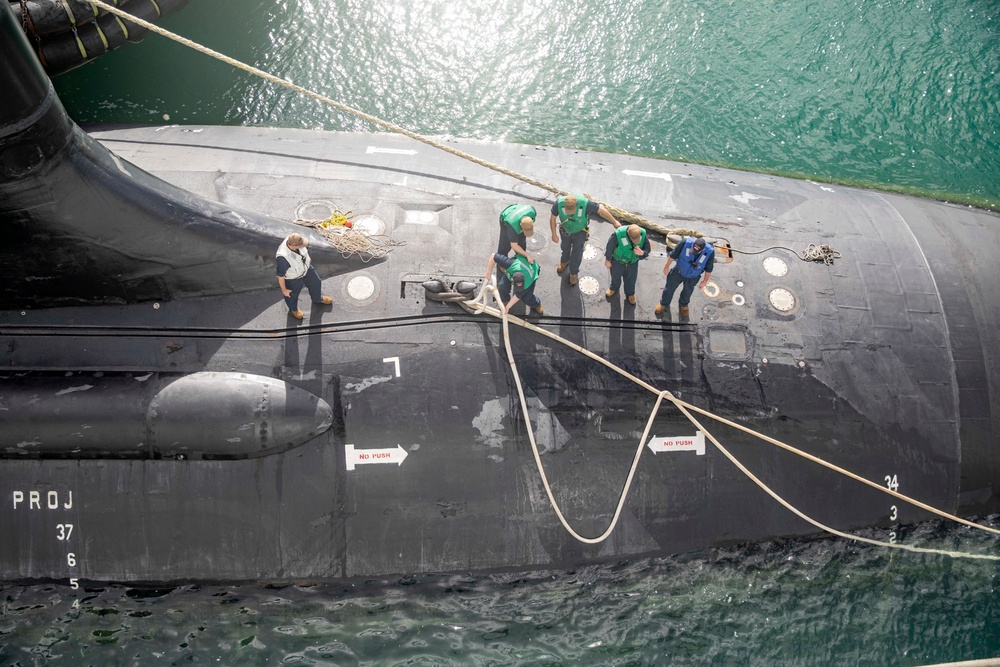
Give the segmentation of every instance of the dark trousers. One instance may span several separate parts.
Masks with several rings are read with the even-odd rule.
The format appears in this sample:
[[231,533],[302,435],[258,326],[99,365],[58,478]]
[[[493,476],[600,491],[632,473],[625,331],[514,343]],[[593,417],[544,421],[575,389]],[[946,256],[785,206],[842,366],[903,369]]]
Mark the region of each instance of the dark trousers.
[[610,289],[616,292],[623,281],[626,296],[630,296],[634,295],[638,272],[638,261],[628,264],[624,264],[612,258],[611,263],[611,280]]
[[[523,301],[529,308],[537,308],[541,303],[540,299],[534,295],[535,282],[532,285],[523,291],[515,293],[519,300]],[[502,301],[506,304],[511,299],[511,290],[512,286],[505,274],[501,276],[498,286]]]
[[579,273],[586,244],[589,236],[588,231],[585,229],[571,235],[564,233],[561,234],[561,248],[562,252],[560,262],[562,264],[569,263],[569,274],[574,275]]
[[[511,248],[511,242],[507,234],[508,227],[501,218],[499,222],[500,227],[499,234],[497,253],[505,256],[509,255]],[[527,250],[526,237],[522,232],[518,237],[517,241],[523,249]]]
[[285,283],[286,288],[290,290],[291,295],[283,298],[290,311],[294,311],[298,310],[298,299],[303,287],[307,288],[311,299],[315,303],[321,303],[323,298],[321,280],[314,268],[311,265],[306,274],[302,278],[290,279],[286,278]]
[[683,285],[679,299],[679,306],[688,306],[691,296],[701,277],[701,274],[687,279],[683,278],[676,267],[670,270],[666,278],[665,286],[661,295],[660,304],[665,307],[669,306],[677,287]]

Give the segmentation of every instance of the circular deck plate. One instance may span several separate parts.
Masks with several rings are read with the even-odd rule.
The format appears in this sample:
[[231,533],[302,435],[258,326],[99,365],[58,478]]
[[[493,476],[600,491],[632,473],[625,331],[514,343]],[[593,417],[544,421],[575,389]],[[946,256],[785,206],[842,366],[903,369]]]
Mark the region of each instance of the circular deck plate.
[[386,228],[385,223],[375,216],[371,215],[363,215],[353,222],[352,228],[360,231],[366,235],[380,235],[385,233]]
[[356,276],[350,280],[347,286],[348,295],[352,298],[359,301],[363,301],[370,298],[375,292],[376,287],[374,281],[370,278],[366,276]]
[[595,278],[590,276],[582,276],[579,281],[578,286],[581,292],[588,295],[595,295],[600,292],[601,289],[599,281]]
[[769,294],[769,300],[771,305],[777,310],[781,312],[787,312],[792,310],[795,306],[795,299],[792,293],[786,289],[782,288],[774,288]]
[[325,200],[311,200],[303,203],[296,209],[296,217],[300,220],[328,220],[333,214],[335,207],[332,202]]
[[787,264],[781,259],[777,257],[772,256],[764,259],[763,262],[764,269],[771,275],[777,277],[781,277],[787,274],[788,270]]
[[707,283],[703,289],[705,295],[710,298],[716,298],[720,295],[721,291],[719,285],[711,281]]
[[587,260],[594,259],[598,257],[598,250],[593,246],[588,243],[585,247],[583,254],[583,258]]

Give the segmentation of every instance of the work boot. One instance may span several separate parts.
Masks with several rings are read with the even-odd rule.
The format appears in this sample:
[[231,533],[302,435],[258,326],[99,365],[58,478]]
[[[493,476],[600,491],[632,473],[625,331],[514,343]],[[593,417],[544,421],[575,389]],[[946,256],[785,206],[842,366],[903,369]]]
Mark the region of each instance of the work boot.
[[605,293],[606,298],[610,298],[615,295],[616,291],[609,288],[608,288]]
[[291,316],[296,319],[301,320],[302,320],[304,316],[301,310],[295,310],[293,311],[289,311],[290,316]]
[[680,306],[679,312],[681,317],[688,317],[689,315],[689,307],[687,306],[682,306],[684,305]]
[[544,314],[544,310],[542,305],[540,304],[536,307],[532,308],[532,310],[538,314],[540,316]]
[[654,311],[655,315],[662,315],[666,308],[664,305],[658,303],[656,306]]
[[629,295],[627,298],[629,304],[634,305],[636,304],[636,296],[634,295]]
[[561,274],[569,265],[569,261],[564,263],[560,261],[557,265],[556,269],[557,273],[557,274]]
[[578,274],[570,274],[569,277],[569,284],[572,285],[576,285],[578,282]]
[[332,297],[325,295],[323,295],[321,301],[317,303],[324,305],[329,305],[333,303],[333,301]]

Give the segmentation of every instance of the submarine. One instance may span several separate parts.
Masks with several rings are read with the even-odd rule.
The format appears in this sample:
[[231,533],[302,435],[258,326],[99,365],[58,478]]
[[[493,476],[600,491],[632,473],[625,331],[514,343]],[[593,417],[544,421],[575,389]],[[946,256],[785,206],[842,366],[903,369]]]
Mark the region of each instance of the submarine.
[[[690,316],[656,315],[669,239],[650,233],[652,252],[639,266],[636,304],[605,292],[604,248],[612,225],[594,218],[577,284],[555,271],[560,249],[544,231],[552,194],[395,135],[268,128],[175,126],[82,130],[68,118],[12,11],[0,9],[0,85],[8,92],[0,108],[0,216],[4,232],[0,310],[0,581],[55,582],[72,589],[105,583],[315,582],[438,572],[533,570],[685,553],[720,545],[814,535],[817,527],[775,502],[713,445],[716,440],[793,507],[828,526],[905,543],[908,525],[934,515],[752,436],[748,428],[936,508],[967,517],[997,511],[1000,468],[994,387],[1000,378],[1000,299],[996,294],[1000,217],[993,212],[913,197],[642,157],[500,143],[448,140],[466,152],[628,208],[671,228],[695,229],[722,247],[707,291],[694,294]],[[495,319],[439,297],[436,284],[469,296],[481,290],[499,232],[498,215],[511,202],[535,206],[540,226],[527,247],[542,267],[536,290],[545,314],[510,313],[561,339]],[[306,305],[302,322],[290,317],[277,289],[273,253],[292,231],[304,234],[332,305]],[[387,254],[338,247],[316,229],[293,222],[330,219],[351,210],[354,230],[394,241]],[[574,347],[587,350],[648,385],[726,420],[691,419],[674,405]],[[802,260],[803,247],[828,244],[839,255],[830,263]],[[581,541],[565,528],[548,498],[549,492],[575,533],[602,541]]]

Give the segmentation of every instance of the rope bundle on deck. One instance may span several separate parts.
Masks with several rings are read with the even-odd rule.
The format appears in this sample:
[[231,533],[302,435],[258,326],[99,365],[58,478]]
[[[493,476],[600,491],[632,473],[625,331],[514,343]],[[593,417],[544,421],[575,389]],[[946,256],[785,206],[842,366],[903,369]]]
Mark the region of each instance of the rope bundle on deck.
[[315,220],[303,220],[299,219],[294,221],[295,224],[313,229],[326,239],[328,243],[341,253],[345,258],[352,255],[361,255],[365,261],[385,257],[393,248],[404,245],[406,242],[396,241],[387,235],[381,234],[369,234],[357,229],[340,224],[330,224],[331,219]]

